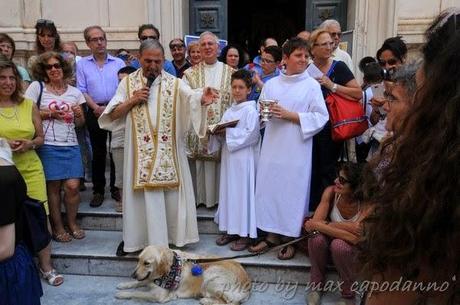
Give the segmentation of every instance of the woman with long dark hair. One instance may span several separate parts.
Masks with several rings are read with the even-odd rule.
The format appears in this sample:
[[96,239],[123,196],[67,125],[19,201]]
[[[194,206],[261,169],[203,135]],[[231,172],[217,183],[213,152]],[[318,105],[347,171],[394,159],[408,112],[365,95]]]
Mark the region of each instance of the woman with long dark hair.
[[36,33],[35,47],[36,55],[31,56],[28,61],[27,67],[31,74],[33,66],[38,58],[38,56],[45,52],[52,51],[60,53],[62,51],[61,46],[61,42],[59,34],[55,25],[52,20],[42,19],[37,20],[35,27]]
[[[460,188],[459,184],[460,162],[460,67],[454,63],[460,62],[460,9],[441,12],[426,32],[427,41],[422,50],[424,62],[423,66],[417,73],[418,90],[412,107],[403,120],[400,129],[394,133],[394,145],[389,164],[382,172],[379,182],[381,186],[371,199],[375,204],[375,211],[366,223],[361,255],[365,279],[375,281],[374,289],[369,290],[365,302],[370,305],[391,304],[459,304],[460,292],[458,281],[460,274],[459,247],[460,243]],[[400,280],[404,283],[414,283],[406,291],[382,289],[384,281],[394,283]],[[435,283],[439,289],[432,289]],[[431,285],[431,290],[427,290],[427,285]]]

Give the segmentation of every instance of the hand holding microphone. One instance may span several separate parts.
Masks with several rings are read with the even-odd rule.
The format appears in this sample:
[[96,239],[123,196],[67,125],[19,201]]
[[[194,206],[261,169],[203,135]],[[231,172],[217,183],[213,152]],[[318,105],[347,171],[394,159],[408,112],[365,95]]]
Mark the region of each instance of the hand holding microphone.
[[150,75],[147,77],[147,81],[146,86],[139,90],[135,90],[131,99],[131,101],[133,105],[137,105],[144,102],[147,102],[149,97],[150,89],[156,77],[155,75]]

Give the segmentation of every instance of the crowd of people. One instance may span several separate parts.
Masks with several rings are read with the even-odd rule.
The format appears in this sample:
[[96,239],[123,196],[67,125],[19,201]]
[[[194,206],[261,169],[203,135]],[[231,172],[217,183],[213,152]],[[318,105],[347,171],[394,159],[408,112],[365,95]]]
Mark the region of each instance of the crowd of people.
[[[407,61],[407,46],[400,36],[387,38],[374,56],[362,58],[358,65],[364,76],[360,85],[353,72],[353,62],[349,54],[340,48],[341,26],[336,20],[327,20],[311,33],[304,31],[280,44],[270,36],[262,40],[258,56],[251,61],[241,47],[231,43],[220,52],[218,36],[210,32],[201,33],[199,40],[186,45],[182,38],[173,38],[168,45],[173,61],[165,60],[165,48],[159,43],[160,31],[152,24],[140,25],[138,33],[140,45],[137,55],[123,48],[112,55],[108,52],[106,32],[98,25],[86,27],[83,34],[90,56],[80,57],[75,42],[62,42],[54,21],[41,19],[36,22],[36,54],[29,59],[26,69],[13,63],[16,42],[6,34],[0,34],[0,185],[5,201],[0,214],[0,304],[38,304],[42,291],[31,254],[38,256],[39,273],[50,285],[59,286],[65,279],[52,267],[50,242],[39,251],[25,248],[22,211],[27,197],[40,201],[49,218],[48,229],[55,241],[65,243],[86,237],[76,220],[85,180],[92,183],[91,207],[96,208],[104,204],[106,185],[106,158],[110,159],[109,189],[117,211],[123,214],[123,238],[116,252],[120,256],[137,252],[149,245],[182,246],[199,241],[196,210],[199,204],[211,209],[217,205],[215,220],[222,233],[215,242],[220,246],[230,244],[230,250],[258,253],[308,234],[307,250],[311,264],[311,282],[317,287],[306,292],[306,304],[320,304],[328,263],[334,264],[343,283],[340,291],[343,298],[355,298],[354,282],[362,279],[379,283],[401,279],[424,283],[448,282],[448,289],[442,293],[414,289],[409,292],[366,289],[364,304],[455,304],[459,300],[457,279],[460,274],[458,247],[460,243],[459,170],[459,89],[460,69],[454,63],[460,61],[460,16],[457,8],[442,12],[427,30],[421,58],[414,62]],[[366,132],[339,141],[334,137],[329,100],[334,95],[360,105],[367,120]],[[277,257],[282,260],[292,259],[300,247],[289,244],[279,250]],[[5,285],[15,276],[22,279],[14,285]],[[66,220],[61,217],[61,202],[66,207]]]

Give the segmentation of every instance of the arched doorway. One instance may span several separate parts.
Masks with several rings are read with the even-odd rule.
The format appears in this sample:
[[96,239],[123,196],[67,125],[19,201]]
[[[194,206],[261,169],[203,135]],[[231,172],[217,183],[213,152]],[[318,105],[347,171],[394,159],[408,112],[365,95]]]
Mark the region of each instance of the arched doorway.
[[228,40],[238,44],[246,48],[251,57],[256,56],[261,40],[270,37],[275,38],[280,46],[286,39],[294,36],[299,32],[305,29],[306,4],[305,0],[270,0],[260,1],[232,0],[228,2],[228,11],[227,15],[228,25]]

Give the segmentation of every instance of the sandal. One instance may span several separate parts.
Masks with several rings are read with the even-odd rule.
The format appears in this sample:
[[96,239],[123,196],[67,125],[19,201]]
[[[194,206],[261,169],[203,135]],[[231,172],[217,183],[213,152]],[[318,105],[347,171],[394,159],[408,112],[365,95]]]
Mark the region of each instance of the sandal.
[[53,286],[57,286],[61,285],[64,281],[64,277],[62,275],[58,274],[56,270],[54,269],[51,270],[47,272],[44,272],[41,268],[39,269],[43,279],[47,281],[49,285]]
[[277,258],[281,260],[287,260],[291,259],[295,256],[296,252],[296,249],[292,245],[288,245],[284,247],[278,252]]
[[64,243],[72,241],[72,236],[67,232],[62,232],[64,233],[57,234],[53,234],[53,239],[58,242]]
[[263,240],[262,240],[256,244],[248,248],[248,251],[252,253],[261,253],[267,251],[267,250],[276,246],[277,246],[276,244],[265,239]]
[[70,235],[74,238],[79,240],[85,238],[86,235],[84,230],[80,229],[78,229],[76,230],[71,232]]
[[216,244],[220,246],[226,245],[230,243],[231,242],[238,240],[240,237],[237,235],[222,234],[216,241]]
[[246,249],[249,245],[250,243],[250,239],[246,237],[242,237],[235,241],[234,241],[230,247],[231,250],[234,251],[242,251]]

